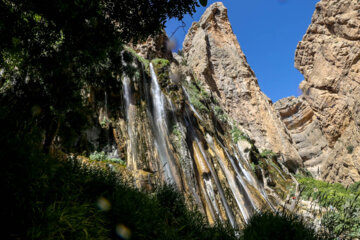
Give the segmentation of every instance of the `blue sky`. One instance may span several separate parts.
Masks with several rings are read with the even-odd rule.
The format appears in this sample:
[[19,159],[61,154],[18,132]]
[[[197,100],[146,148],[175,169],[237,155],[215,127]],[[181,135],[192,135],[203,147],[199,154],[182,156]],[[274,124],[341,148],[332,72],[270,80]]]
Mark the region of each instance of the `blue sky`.
[[[261,89],[274,102],[284,97],[291,96],[297,96],[301,93],[298,87],[303,78],[300,72],[294,68],[294,55],[297,44],[302,38],[311,22],[311,18],[315,8],[315,4],[320,0],[224,0],[223,2],[228,11],[229,18],[234,32],[249,63],[258,78]],[[193,17],[187,16],[183,19],[186,24],[185,31],[180,28],[173,36],[176,40],[178,44],[178,49],[182,49],[182,43],[188,29],[193,21],[198,21],[205,10],[203,7],[199,7]],[[167,24],[166,30],[169,36],[181,23],[171,19]],[[217,1],[209,0],[208,6]]]

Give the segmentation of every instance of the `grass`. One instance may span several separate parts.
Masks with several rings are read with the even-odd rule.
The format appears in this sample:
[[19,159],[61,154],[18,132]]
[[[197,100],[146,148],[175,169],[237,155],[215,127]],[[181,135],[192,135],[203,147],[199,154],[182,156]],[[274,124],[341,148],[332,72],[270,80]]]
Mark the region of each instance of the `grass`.
[[2,239],[167,239],[236,239],[235,233],[230,227],[219,224],[215,226],[210,226],[202,214],[195,209],[188,209],[185,203],[183,195],[170,186],[160,186],[153,194],[148,194],[136,189],[129,183],[124,181],[120,174],[103,168],[87,167],[75,160],[67,160],[62,157],[53,157],[43,153],[38,144],[41,140],[41,134],[29,134],[37,131],[24,127],[20,135],[20,130],[14,131],[18,126],[9,122],[8,128],[0,128],[0,155],[2,162],[0,181],[6,184],[1,187],[4,202],[0,205],[2,216],[6,221],[3,225]]

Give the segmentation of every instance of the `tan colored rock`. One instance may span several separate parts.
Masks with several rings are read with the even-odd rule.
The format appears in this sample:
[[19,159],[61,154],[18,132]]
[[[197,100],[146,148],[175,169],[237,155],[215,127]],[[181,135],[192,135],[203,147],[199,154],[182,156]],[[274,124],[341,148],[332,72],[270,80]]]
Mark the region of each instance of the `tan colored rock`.
[[169,40],[168,36],[166,34],[164,30],[162,33],[154,37],[148,37],[148,38],[145,42],[129,46],[131,47],[141,56],[149,60],[157,58],[164,58],[170,60],[172,59],[172,54],[171,50],[173,49],[175,43]]
[[[316,5],[316,9],[312,19],[312,22],[302,40],[298,45],[295,58],[295,66],[304,74],[305,80],[299,85],[303,92],[302,98],[283,101],[296,101],[301,102],[302,109],[298,109],[291,115],[290,104],[285,103],[279,104],[279,110],[285,123],[288,127],[299,151],[304,161],[316,161],[311,166],[321,166],[320,173],[322,179],[332,182],[340,182],[347,185],[360,180],[360,160],[359,156],[360,146],[360,56],[360,4],[358,0],[322,0]],[[295,133],[305,138],[304,145],[313,144],[314,148],[320,146],[323,150],[315,149],[316,157],[309,152],[304,155],[300,152],[307,147],[298,144],[294,138]],[[306,119],[313,113],[309,123]],[[282,115],[286,112],[290,113],[289,116]],[[317,137],[319,141],[313,142]],[[310,130],[310,136],[306,132]],[[326,139],[326,146],[323,144]]]
[[298,98],[294,97],[289,97],[280,100],[275,103],[274,106],[279,113],[282,120],[287,127],[291,135],[294,144],[304,162],[304,166],[311,172],[313,176],[320,178],[320,170],[324,161],[325,161],[323,152],[327,149],[328,143],[323,133],[319,128],[320,124],[314,112],[307,102],[301,97]]
[[227,14],[227,10],[222,3],[214,3],[204,13],[199,22],[193,23],[185,39],[183,46],[184,57],[198,79],[204,83],[212,94],[217,96],[229,116],[236,121],[245,129],[249,132],[252,138],[256,140],[256,145],[262,149],[270,149],[275,152],[281,153],[287,166],[294,170],[302,165],[301,159],[295,148],[291,143],[291,139],[283,123],[279,120],[278,116],[273,107],[271,102],[261,91],[254,73],[248,64],[237,40],[232,30]]

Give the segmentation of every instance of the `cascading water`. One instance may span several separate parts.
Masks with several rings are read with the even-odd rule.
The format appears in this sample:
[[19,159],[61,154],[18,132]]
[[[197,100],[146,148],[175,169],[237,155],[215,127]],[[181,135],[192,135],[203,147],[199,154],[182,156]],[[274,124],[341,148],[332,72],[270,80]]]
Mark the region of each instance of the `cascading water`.
[[154,126],[153,126],[155,138],[155,145],[159,155],[162,164],[163,172],[164,170],[165,181],[170,184],[176,184],[179,188],[179,183],[177,182],[175,177],[176,175],[176,170],[172,162],[172,157],[170,152],[168,148],[168,144],[166,140],[168,135],[168,130],[166,120],[166,114],[165,110],[164,97],[161,91],[152,63],[150,63],[151,83],[151,88],[150,92],[152,97],[153,116],[153,122]]
[[[158,180],[177,186],[178,190],[182,191],[200,206],[201,210],[206,214],[210,223],[214,223],[217,219],[224,221],[228,220],[233,227],[240,226],[248,221],[252,214],[260,208],[266,202],[272,207],[263,186],[250,170],[249,158],[241,156],[247,153],[234,146],[227,145],[227,135],[206,134],[218,131],[217,127],[212,125],[204,115],[200,115],[191,103],[188,92],[183,86],[168,95],[164,95],[160,87],[153,64],[149,63],[149,71],[151,78],[147,77],[143,64],[142,66],[143,79],[138,82],[126,76],[122,77],[123,85],[122,91],[124,102],[124,108],[127,124],[122,128],[121,133],[127,135],[127,164],[130,170],[138,170],[135,174],[138,186],[157,184]],[[181,100],[181,104],[174,105],[171,99]],[[152,130],[144,135],[137,131]],[[182,92],[182,98],[173,98]],[[187,99],[183,106],[183,97]],[[224,144],[218,139],[226,140]],[[107,99],[105,103],[107,112]],[[204,140],[202,134],[206,135]]]
[[210,171],[216,186],[219,192],[221,200],[224,206],[225,210],[225,211],[232,226],[235,227],[236,225],[233,214],[231,211],[224,194],[224,192],[220,183],[218,177],[213,168],[210,164],[207,158],[204,150],[201,143],[200,142],[196,135],[194,136],[197,146],[198,146],[203,157]]
[[210,171],[212,177],[215,183],[217,189],[219,193],[221,200],[222,203],[225,209],[226,214],[230,222],[230,224],[234,227],[236,227],[236,223],[232,212],[225,197],[225,196],[224,192],[217,175],[212,165],[209,161],[207,157],[204,149],[196,134],[192,125],[190,115],[187,108],[186,111],[186,115],[188,120],[184,119],[189,123],[189,131],[192,136],[192,137],[201,153],[202,157],[206,163],[207,167]]
[[[212,139],[208,134],[207,136],[207,141],[216,154],[219,163],[221,168],[225,175],[236,202],[243,217],[246,223],[250,217],[253,210],[257,208],[255,206],[251,201],[251,207],[249,212],[248,208],[249,208],[246,203],[251,196],[248,196],[248,194],[246,190],[246,186],[243,181],[240,180],[240,187],[239,184],[231,173],[227,166],[227,164],[224,164],[223,160],[219,155],[218,151]],[[239,182],[239,174],[236,173],[236,177]]]
[[124,76],[122,83],[123,83],[123,96],[125,103],[125,110],[127,122],[127,130],[129,138],[128,140],[127,149],[127,164],[130,169],[135,170],[137,169],[136,164],[137,154],[137,150],[136,152],[135,147],[136,141],[135,143],[134,128],[134,120],[135,122],[134,113],[134,109],[131,108],[131,102],[132,94],[130,84],[130,79],[128,76]]
[[[243,167],[241,163],[237,165],[235,164],[234,159],[230,155],[224,146],[221,145],[224,150],[227,157],[230,161],[232,166],[235,171],[236,175],[236,179],[240,182],[237,183],[243,188],[246,201],[250,202],[251,207],[252,209],[250,210],[254,210],[257,211],[257,208],[251,197],[250,192],[243,178],[246,174],[249,175],[249,174]],[[237,166],[239,165],[241,168],[241,174]]]
[[189,105],[191,109],[191,110],[195,115],[198,118],[202,121],[203,119],[200,114],[199,114],[195,108],[192,104],[190,100],[190,97],[185,88],[182,85],[182,89],[189,103]]
[[269,199],[262,185],[260,185],[258,181],[254,178],[250,172],[244,168],[244,167],[241,160],[242,159],[243,159],[248,166],[250,168],[248,160],[244,157],[244,155],[240,149],[238,145],[237,144],[237,148],[240,154],[241,158],[241,159],[240,159],[234,150],[235,156],[239,164],[238,165],[241,169],[249,183],[253,186],[260,192],[262,196],[268,204],[269,205],[271,209],[275,211],[275,209],[273,205]]

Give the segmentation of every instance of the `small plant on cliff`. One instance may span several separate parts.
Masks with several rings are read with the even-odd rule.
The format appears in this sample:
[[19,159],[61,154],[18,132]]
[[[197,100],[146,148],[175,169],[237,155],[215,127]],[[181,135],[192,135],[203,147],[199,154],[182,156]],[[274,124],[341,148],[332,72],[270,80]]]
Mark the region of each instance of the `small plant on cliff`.
[[354,146],[353,145],[349,145],[348,147],[347,145],[347,151],[349,154],[353,154],[352,153],[354,149]]
[[169,60],[160,58],[155,58],[157,59],[154,59],[150,62],[154,63],[152,64],[158,67],[159,68],[163,68],[167,66],[169,66],[170,63]]
[[240,140],[248,140],[249,138],[249,137],[235,126],[231,129],[231,133],[234,143],[236,143]]
[[220,106],[216,105],[214,107],[214,111],[215,115],[219,120],[223,122],[227,122],[228,118],[226,114]]
[[90,154],[89,159],[93,161],[103,161],[114,162],[124,166],[126,166],[126,164],[122,159],[118,158],[108,158],[105,153],[104,151],[100,152],[95,151],[94,153]]
[[209,112],[209,108],[207,106],[209,102],[210,104],[210,99],[208,94],[201,84],[195,80],[196,81],[193,81],[189,84],[188,85],[187,89],[189,93],[189,99],[192,105],[198,110],[205,113]]
[[261,157],[266,158],[272,158],[276,156],[276,154],[272,151],[268,149],[264,149],[266,150],[263,150],[260,154]]

